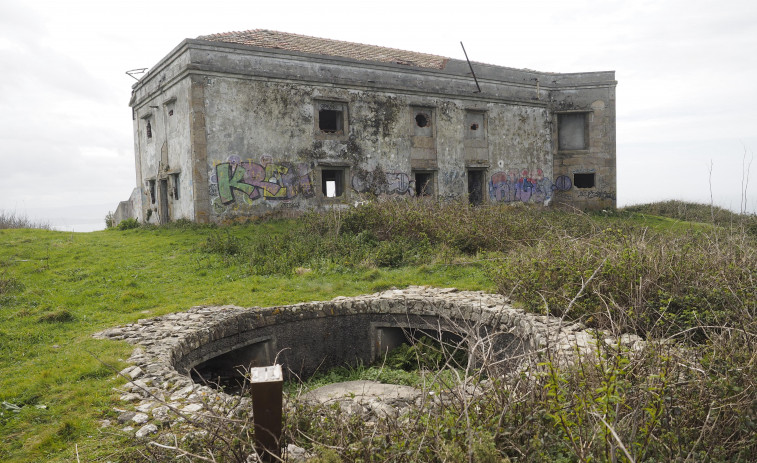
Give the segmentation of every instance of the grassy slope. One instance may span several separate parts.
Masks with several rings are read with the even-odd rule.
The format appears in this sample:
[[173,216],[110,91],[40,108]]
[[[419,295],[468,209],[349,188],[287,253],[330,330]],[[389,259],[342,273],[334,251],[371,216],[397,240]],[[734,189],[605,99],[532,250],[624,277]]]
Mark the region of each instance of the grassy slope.
[[[37,230],[0,230],[0,400],[24,407],[17,414],[0,407],[0,461],[73,461],[76,445],[83,461],[118,460],[114,453],[128,442],[112,429],[99,429],[97,419],[116,417],[112,407],[120,405],[112,388],[120,383],[102,362],[121,368],[133,348],[125,344],[91,339],[91,334],[104,328],[201,305],[234,304],[244,306],[266,306],[374,292],[391,286],[418,284],[489,290],[496,289],[481,264],[463,265],[430,264],[394,269],[332,267],[340,270],[329,273],[315,272],[297,276],[253,275],[245,260],[204,253],[198,249],[214,231],[210,229],[143,229],[76,234]],[[680,217],[664,218],[645,208],[592,219],[605,226],[627,223],[659,230],[678,232],[709,229],[712,225],[691,223]],[[227,228],[234,235],[275,235],[285,230],[292,222],[280,221]]]
[[[196,305],[235,304],[245,306],[266,306],[360,294],[394,286],[421,284],[492,290],[493,286],[478,267],[425,266],[392,270],[370,269],[339,274],[319,274],[315,272],[291,277],[250,275],[246,264],[197,251],[211,230],[139,229],[76,234],[38,230],[0,230],[0,280],[20,282],[0,295],[0,400],[24,407],[19,414],[4,410],[0,422],[0,461],[72,461],[77,446],[80,455],[87,461],[107,458],[122,439],[111,431],[99,429],[97,419],[114,418],[113,407],[118,406],[117,394],[110,389],[120,382],[102,362],[123,368],[132,348],[125,344],[91,339],[91,334],[104,328],[180,310]],[[233,228],[235,233],[277,233],[287,222]]]

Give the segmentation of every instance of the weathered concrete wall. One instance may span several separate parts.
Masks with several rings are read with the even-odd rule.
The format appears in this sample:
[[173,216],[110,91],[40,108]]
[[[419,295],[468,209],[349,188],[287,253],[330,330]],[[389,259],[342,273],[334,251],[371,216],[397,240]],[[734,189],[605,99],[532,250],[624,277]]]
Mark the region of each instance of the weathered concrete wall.
[[[261,214],[280,207],[303,209],[335,203],[350,203],[368,196],[415,196],[415,171],[432,172],[434,194],[447,198],[460,198],[467,194],[466,168],[486,168],[493,174],[506,171],[515,182],[523,176],[546,180],[542,195],[501,194],[501,184],[494,185],[490,196],[487,186],[483,192],[494,201],[547,201],[551,196],[552,177],[550,121],[547,109],[495,103],[472,105],[467,101],[357,90],[217,77],[209,79],[205,90],[208,142],[208,172],[213,220],[221,221],[238,215]],[[316,119],[320,102],[339,102],[346,107],[348,132],[341,136],[320,135]],[[465,121],[472,108],[486,119],[487,124],[477,129],[484,133],[480,153],[467,151],[464,135],[469,128]],[[343,169],[345,186],[343,195],[338,198],[324,198],[321,171],[334,168]],[[428,113],[427,135],[416,135],[418,108]]]
[[[551,92],[555,110],[552,124],[558,128],[553,131],[554,176],[570,179],[573,187],[560,192],[555,196],[558,201],[568,203],[580,208],[614,208],[616,203],[616,116],[615,87],[594,89],[579,88]],[[562,149],[559,140],[559,116],[584,114],[586,129],[586,136],[583,149]],[[590,180],[593,175],[593,186],[576,184],[576,175],[582,175]]]
[[192,220],[196,219],[196,212],[193,202],[192,150],[191,125],[192,118],[190,94],[191,82],[188,76],[189,55],[180,45],[151,71],[152,76],[134,87],[131,103],[133,110],[133,124],[135,147],[137,186],[141,194],[141,205],[135,212],[138,220],[150,223],[158,223],[185,218]]
[[137,211],[141,208],[140,198],[141,192],[139,188],[134,188],[130,196],[129,200],[120,202],[113,215],[113,221],[112,226],[115,226],[124,220],[131,218],[136,218]]
[[[156,222],[181,218],[221,222],[282,209],[301,210],[350,204],[371,197],[413,196],[422,193],[448,199],[468,196],[475,202],[528,202],[548,205],[556,199],[589,209],[615,206],[615,73],[553,74],[476,64],[482,91],[476,94],[465,61],[450,60],[444,69],[430,69],[187,39],[136,84],[133,97],[137,182],[143,193],[140,219]],[[586,123],[585,145],[560,146],[561,119],[566,114],[580,114]],[[178,173],[178,198],[171,185]],[[146,123],[151,123],[152,137],[147,137]]]
[[158,223],[184,218],[195,219],[195,213],[193,201],[190,125],[190,81],[185,77],[170,87],[143,101],[135,110],[135,137],[140,155],[137,165],[137,177],[141,191],[142,208],[139,212],[139,217],[143,222]]

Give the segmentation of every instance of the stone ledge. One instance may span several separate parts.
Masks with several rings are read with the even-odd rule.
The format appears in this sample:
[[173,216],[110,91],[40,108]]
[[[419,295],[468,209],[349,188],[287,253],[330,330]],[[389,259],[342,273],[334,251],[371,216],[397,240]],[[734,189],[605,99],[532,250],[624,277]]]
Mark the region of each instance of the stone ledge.
[[[527,313],[509,305],[506,299],[499,295],[473,291],[459,291],[453,288],[439,288],[412,286],[402,290],[395,289],[353,297],[337,297],[329,301],[310,302],[269,308],[226,306],[215,307],[197,306],[184,312],[174,313],[95,333],[95,338],[124,340],[137,346],[129,360],[132,365],[120,372],[128,381],[119,391],[122,400],[130,404],[140,413],[124,418],[124,424],[139,424],[142,431],[148,420],[160,424],[173,420],[182,420],[200,417],[209,410],[226,413],[229,406],[243,400],[204,385],[196,384],[186,375],[176,369],[187,355],[212,343],[229,340],[263,328],[287,323],[363,314],[377,314],[428,317],[485,325],[495,331],[511,335],[521,342],[525,354],[541,352],[551,346],[558,357],[564,357],[568,361],[575,356],[593,352],[597,336],[579,323],[567,324],[554,317]],[[636,335],[623,335],[619,341],[623,345],[636,350],[644,343]],[[601,338],[608,343],[618,342],[608,333],[601,333]]]

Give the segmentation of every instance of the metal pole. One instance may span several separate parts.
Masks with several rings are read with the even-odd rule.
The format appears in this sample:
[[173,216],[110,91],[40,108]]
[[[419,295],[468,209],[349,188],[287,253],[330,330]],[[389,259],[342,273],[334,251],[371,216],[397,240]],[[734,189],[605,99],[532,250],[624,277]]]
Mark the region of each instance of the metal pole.
[[281,452],[282,418],[283,377],[281,365],[272,365],[274,366],[250,368],[250,389],[252,400],[256,451],[263,462],[280,461]]
[[463,50],[468,64],[475,82],[478,90],[477,92],[480,93],[481,89],[478,82],[474,71],[471,63],[468,57],[467,53],[465,49],[462,40],[460,43]]

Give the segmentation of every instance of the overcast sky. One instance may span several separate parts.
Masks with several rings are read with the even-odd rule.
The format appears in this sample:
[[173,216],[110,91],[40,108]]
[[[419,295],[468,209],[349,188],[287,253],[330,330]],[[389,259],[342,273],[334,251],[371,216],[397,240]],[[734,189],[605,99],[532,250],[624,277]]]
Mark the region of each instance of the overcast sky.
[[124,71],[154,65],[185,38],[221,32],[261,28],[423,52],[464,59],[458,42],[463,41],[472,61],[552,72],[617,71],[617,108],[618,206],[673,198],[709,203],[711,192],[715,203],[738,211],[743,208],[744,177],[751,181],[746,193],[748,211],[757,212],[757,162],[752,164],[751,179],[744,173],[757,148],[757,2],[734,0],[708,1],[693,0],[451,1],[248,1],[71,0],[0,0],[0,209],[48,221],[61,230],[87,231],[104,227],[104,216],[129,196],[136,183],[129,98],[133,81]]

